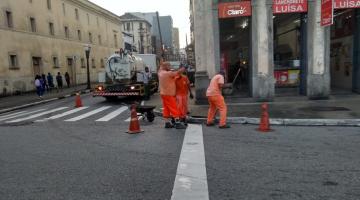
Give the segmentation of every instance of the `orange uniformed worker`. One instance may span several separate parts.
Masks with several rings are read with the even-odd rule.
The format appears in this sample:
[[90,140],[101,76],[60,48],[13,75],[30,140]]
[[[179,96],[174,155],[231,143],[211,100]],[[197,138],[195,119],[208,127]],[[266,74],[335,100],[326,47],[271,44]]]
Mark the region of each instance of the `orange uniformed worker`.
[[177,106],[179,113],[181,121],[185,123],[186,126],[186,119],[188,111],[188,96],[190,92],[190,98],[193,98],[193,96],[191,92],[190,83],[190,82],[186,74],[186,72],[182,73],[184,74],[179,75],[176,79],[176,94]]
[[[177,108],[176,99],[176,89],[175,78],[184,71],[184,68],[179,69],[181,70],[175,71],[170,71],[170,64],[167,62],[163,62],[160,67],[158,74],[159,81],[160,95],[162,100],[163,108],[163,117],[165,120],[165,128],[172,128],[174,127],[178,129],[185,129],[186,127],[180,120],[180,116],[179,112]],[[175,124],[172,123],[171,120],[172,117],[175,118]]]
[[209,86],[206,92],[206,95],[208,99],[210,106],[208,111],[207,126],[213,126],[215,125],[214,120],[215,114],[216,116],[216,112],[218,109],[220,113],[220,117],[219,128],[230,128],[230,126],[226,123],[227,107],[226,105],[221,91],[224,84],[224,71],[221,71],[211,79]]

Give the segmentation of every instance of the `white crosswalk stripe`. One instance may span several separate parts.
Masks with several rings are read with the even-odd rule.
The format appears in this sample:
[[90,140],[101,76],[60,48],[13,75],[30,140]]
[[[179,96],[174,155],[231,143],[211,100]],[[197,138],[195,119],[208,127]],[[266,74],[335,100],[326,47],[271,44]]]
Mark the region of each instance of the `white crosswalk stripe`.
[[114,118],[122,113],[128,109],[126,106],[123,106],[116,110],[101,118],[95,121],[105,122],[110,120]]
[[65,121],[69,122],[73,122],[81,120],[96,114],[110,108],[112,106],[105,106],[101,107],[92,111],[76,117],[66,120]]
[[32,119],[42,116],[55,112],[68,108],[69,107],[62,107],[54,109],[39,113],[32,115],[31,116],[18,119],[10,121],[6,121],[6,123],[12,123],[24,121],[31,119]]
[[37,110],[28,112],[19,113],[19,114],[6,117],[0,119],[0,122],[3,121],[16,118],[19,117],[20,117],[31,114],[43,111],[46,109],[41,109]]
[[89,108],[87,107],[81,107],[79,108],[73,109],[69,111],[53,116],[49,117],[50,118],[46,118],[39,120],[34,121],[36,122],[45,122],[47,121],[56,119],[67,116],[68,115],[73,114],[80,111]]
[[24,113],[26,112],[24,111],[20,111],[22,112],[18,112],[4,115],[0,116],[0,120],[1,119],[5,118],[10,117]]

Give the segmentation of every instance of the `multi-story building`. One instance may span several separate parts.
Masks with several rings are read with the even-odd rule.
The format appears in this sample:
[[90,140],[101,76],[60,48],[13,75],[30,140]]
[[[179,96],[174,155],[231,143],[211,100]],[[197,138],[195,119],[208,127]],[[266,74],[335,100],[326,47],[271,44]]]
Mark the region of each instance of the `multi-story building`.
[[[166,55],[171,55],[173,51],[173,32],[172,34],[173,28],[173,21],[171,16],[159,16],[159,23],[158,22],[157,20],[154,20],[154,27],[158,27],[158,23],[159,25],[160,23],[160,27],[163,45],[164,50]],[[159,46],[158,50],[161,50],[160,43],[160,35],[159,30],[158,28],[154,28],[154,32],[157,38],[157,43]]]
[[257,100],[272,100],[278,96],[289,95],[303,95],[311,99],[328,98],[331,94],[342,93],[360,92],[360,13],[357,1],[349,1],[335,0],[326,2],[333,3],[334,11],[334,24],[329,26],[321,25],[321,21],[332,22],[321,19],[326,10],[322,10],[322,1],[316,0],[283,1],[277,0],[244,0],[240,1],[228,0],[191,0],[192,22],[191,30],[194,30],[196,66],[196,96],[199,103],[206,100],[205,93],[209,80],[220,70],[224,70],[226,74],[226,82],[234,84],[233,95],[252,97]]
[[124,15],[120,16],[120,18],[123,24],[122,25],[122,32],[126,35],[130,37],[132,37],[132,43],[131,45],[137,48],[131,50],[135,50],[139,53],[144,54],[152,53],[151,36],[151,24],[146,20],[142,18],[136,16],[130,13],[125,13]]
[[172,36],[173,40],[173,54],[179,54],[180,50],[179,32],[179,29],[177,28],[173,28],[173,38]]
[[[151,25],[151,30],[150,28],[151,36],[151,40],[152,54],[156,54],[158,52],[157,47],[158,47],[156,41],[159,40],[159,35],[158,37],[155,33],[155,29],[158,29],[157,25],[156,27],[154,26],[156,19],[157,21],[157,16],[156,12],[149,12],[145,13],[137,12],[132,12],[130,13],[136,16],[144,19],[148,21]],[[160,54],[159,55],[160,57]]]
[[85,83],[87,79],[86,61],[84,49],[84,45],[91,45],[90,62],[90,68],[91,81],[97,81],[98,73],[104,70],[106,58],[115,51],[115,49],[121,48],[123,43],[120,28],[121,23],[118,16],[86,0],[0,0],[0,8],[2,13],[0,16],[0,86],[2,94],[9,94],[13,92],[20,92],[34,90],[34,77],[38,74],[45,74],[50,73],[54,75],[60,72],[63,76],[66,71],[70,74],[71,84],[80,84]]

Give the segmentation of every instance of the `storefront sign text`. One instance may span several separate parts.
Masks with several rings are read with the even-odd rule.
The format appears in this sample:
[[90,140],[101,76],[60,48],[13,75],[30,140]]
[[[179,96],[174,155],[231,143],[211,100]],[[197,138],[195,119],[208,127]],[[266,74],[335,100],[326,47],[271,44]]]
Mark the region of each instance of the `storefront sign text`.
[[307,0],[273,0],[273,12],[274,14],[285,13],[298,13],[307,12]]
[[251,16],[251,2],[249,1],[245,1],[241,2],[237,2],[225,3],[220,3],[218,4],[219,14],[219,18],[227,18],[245,16]]
[[328,26],[333,24],[333,0],[321,0],[321,26]]
[[334,0],[334,7],[335,9],[339,9],[356,8],[360,8],[360,0]]

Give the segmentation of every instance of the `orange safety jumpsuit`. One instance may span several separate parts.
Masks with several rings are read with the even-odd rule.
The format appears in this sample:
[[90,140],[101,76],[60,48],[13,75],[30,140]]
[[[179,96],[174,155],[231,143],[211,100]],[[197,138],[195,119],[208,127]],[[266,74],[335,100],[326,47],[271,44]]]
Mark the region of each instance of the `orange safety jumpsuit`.
[[158,73],[159,83],[160,93],[163,105],[163,117],[166,118],[172,118],[170,117],[179,118],[180,116],[177,107],[175,94],[176,96],[176,88],[175,79],[178,74],[178,72],[174,72],[165,70],[164,69],[160,69]]
[[221,92],[221,87],[220,89],[219,84],[224,84],[224,77],[220,74],[216,74],[211,80],[208,88],[206,92],[206,95],[208,99],[210,106],[208,111],[208,115],[207,122],[209,124],[214,122],[214,118],[216,114],[216,111],[219,110],[220,114],[220,121],[219,126],[223,126],[226,125],[227,107]]
[[176,78],[176,93],[177,107],[179,112],[180,118],[186,118],[188,110],[188,102],[189,86],[190,82],[186,75],[180,75],[180,76]]

